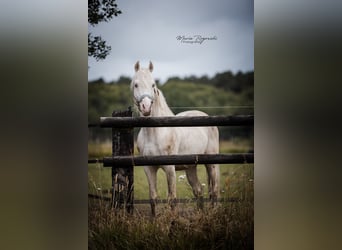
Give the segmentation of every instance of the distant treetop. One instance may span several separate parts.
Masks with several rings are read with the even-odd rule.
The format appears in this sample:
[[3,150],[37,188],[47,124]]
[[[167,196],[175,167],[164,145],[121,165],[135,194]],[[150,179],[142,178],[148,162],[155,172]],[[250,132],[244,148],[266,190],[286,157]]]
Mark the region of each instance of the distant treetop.
[[88,23],[94,26],[100,22],[107,22],[113,18],[113,16],[118,16],[116,15],[123,13],[117,7],[117,5],[114,0],[88,0]]
[[[110,21],[113,17],[118,15],[122,13],[117,7],[115,0],[88,0],[88,23],[93,26],[94,26],[101,22],[106,22]],[[111,46],[106,45],[106,41],[105,41],[99,36],[94,36],[90,33],[88,33],[88,56],[93,57],[98,61],[105,59],[110,52]]]

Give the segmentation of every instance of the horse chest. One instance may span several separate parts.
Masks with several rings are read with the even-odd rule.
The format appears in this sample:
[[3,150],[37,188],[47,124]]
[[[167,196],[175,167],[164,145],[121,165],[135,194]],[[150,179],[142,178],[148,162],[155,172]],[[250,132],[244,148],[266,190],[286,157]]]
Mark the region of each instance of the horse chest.
[[178,147],[176,137],[176,135],[173,130],[167,129],[169,130],[163,129],[144,129],[139,132],[138,138],[138,145],[140,154],[145,155],[165,155],[176,154]]

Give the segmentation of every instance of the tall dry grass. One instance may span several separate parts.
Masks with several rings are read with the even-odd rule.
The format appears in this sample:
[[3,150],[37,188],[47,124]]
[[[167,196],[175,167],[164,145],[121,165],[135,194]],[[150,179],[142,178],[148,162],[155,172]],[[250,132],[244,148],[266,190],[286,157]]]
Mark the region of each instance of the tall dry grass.
[[[165,205],[155,218],[150,217],[149,205],[143,209],[136,207],[133,215],[128,214],[125,210],[116,211],[112,209],[109,203],[101,200],[89,200],[88,241],[89,249],[253,249],[254,232],[253,213],[253,199],[247,197],[244,201],[236,202],[228,202],[222,203],[212,208],[208,203],[204,210],[195,209],[193,204],[179,205],[177,210],[174,212]],[[157,206],[164,206],[160,204]]]
[[[221,179],[222,195],[227,198],[235,197],[243,200],[236,202],[223,202],[213,208],[206,204],[204,210],[198,210],[195,203],[179,204],[175,213],[166,204],[157,204],[157,217],[151,218],[149,205],[135,205],[134,214],[130,215],[124,210],[117,211],[113,210],[107,201],[89,199],[88,208],[88,241],[89,249],[253,249],[254,235],[254,214],[253,199],[254,195],[253,174],[253,165],[242,164],[238,165],[221,167]],[[221,142],[221,152],[234,152],[227,149],[245,152],[251,146],[247,140],[236,142]],[[103,167],[94,170],[90,167],[90,176],[95,179],[90,181],[95,192],[102,193],[96,188],[106,186],[97,174]],[[89,155],[98,157],[104,154],[110,154],[111,144],[107,143],[101,148],[89,145]],[[135,183],[135,192],[142,186]],[[144,192],[148,193],[148,187],[144,185]],[[107,182],[110,187],[110,172]],[[134,174],[137,181],[139,175]],[[141,174],[145,181],[145,176]]]

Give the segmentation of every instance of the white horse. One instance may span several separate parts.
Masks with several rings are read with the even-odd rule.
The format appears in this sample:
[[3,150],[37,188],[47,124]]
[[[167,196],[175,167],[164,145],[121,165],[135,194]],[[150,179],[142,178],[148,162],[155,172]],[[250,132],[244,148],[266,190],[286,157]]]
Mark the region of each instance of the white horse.
[[[219,153],[219,136],[217,127],[149,127],[140,129],[137,140],[137,144],[140,155],[165,155],[188,154],[214,154]],[[133,93],[134,102],[139,110],[140,116],[162,117],[163,116],[174,116],[174,114],[170,109],[162,93],[157,87],[152,75],[153,67],[151,61],[148,69],[140,68],[139,61],[135,65],[135,74],[131,83],[131,89]],[[196,165],[181,166],[177,165],[149,166],[144,167],[145,172],[149,183],[149,192],[151,204],[152,215],[155,216],[155,209],[157,194],[156,176],[158,168],[162,168],[166,174],[168,185],[168,200],[173,210],[176,204],[176,170],[185,170],[187,178],[192,188],[194,196],[198,199],[200,208],[203,206],[203,192],[202,187],[198,179]],[[206,164],[206,168],[208,176],[208,182],[209,196],[213,204],[216,202],[219,195],[219,178],[220,176],[218,164]],[[203,112],[194,110],[179,113],[177,116],[208,116]]]

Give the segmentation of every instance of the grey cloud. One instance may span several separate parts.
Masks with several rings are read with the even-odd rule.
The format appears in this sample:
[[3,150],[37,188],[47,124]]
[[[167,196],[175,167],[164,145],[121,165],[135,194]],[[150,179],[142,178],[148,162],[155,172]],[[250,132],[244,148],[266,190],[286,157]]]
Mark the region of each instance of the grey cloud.
[[[133,75],[132,66],[138,59],[146,63],[150,60],[155,61],[155,77],[165,80],[172,75],[184,76],[192,74],[201,75],[205,74],[212,75],[220,71],[230,70],[235,71],[241,70],[245,71],[254,69],[253,60],[254,35],[253,12],[253,1],[229,1],[217,0],[211,1],[205,0],[193,1],[162,1],[151,0],[147,1],[118,1],[118,6],[124,12],[109,23],[101,24],[89,30],[100,35],[112,46],[112,52],[104,62],[96,62],[90,58],[89,63],[89,79],[103,77],[107,80],[117,79],[121,75]],[[187,36],[200,35],[208,37],[217,36],[217,41],[206,41],[202,44],[183,44],[175,38],[179,35]]]

